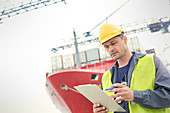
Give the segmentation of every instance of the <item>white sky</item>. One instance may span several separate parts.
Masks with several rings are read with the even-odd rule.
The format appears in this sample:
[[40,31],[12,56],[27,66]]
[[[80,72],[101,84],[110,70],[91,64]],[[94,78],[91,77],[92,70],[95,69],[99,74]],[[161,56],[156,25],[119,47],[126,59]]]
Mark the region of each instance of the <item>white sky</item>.
[[[72,31],[75,27],[77,34],[82,34],[87,31],[90,30],[100,22],[112,12],[116,7],[116,0],[66,0],[67,4],[60,3],[29,12],[15,16],[9,19],[4,20],[4,24],[0,24],[0,74],[0,91],[1,89],[0,98],[0,112],[3,113],[59,113],[56,109],[47,93],[45,89],[45,73],[50,64],[50,49],[55,46],[57,38],[58,39],[74,36],[73,35]],[[111,17],[108,21],[113,22],[117,24],[121,24],[139,20],[146,19],[152,17],[159,17],[170,16],[170,9],[169,0],[131,0],[128,4],[117,13]]]

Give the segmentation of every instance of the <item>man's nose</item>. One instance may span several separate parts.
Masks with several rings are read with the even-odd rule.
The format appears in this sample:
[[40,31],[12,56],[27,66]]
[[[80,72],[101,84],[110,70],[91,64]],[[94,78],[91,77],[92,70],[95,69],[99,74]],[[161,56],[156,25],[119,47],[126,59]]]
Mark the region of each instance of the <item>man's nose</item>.
[[110,54],[112,51],[114,51],[114,48],[113,47],[109,47],[108,50]]

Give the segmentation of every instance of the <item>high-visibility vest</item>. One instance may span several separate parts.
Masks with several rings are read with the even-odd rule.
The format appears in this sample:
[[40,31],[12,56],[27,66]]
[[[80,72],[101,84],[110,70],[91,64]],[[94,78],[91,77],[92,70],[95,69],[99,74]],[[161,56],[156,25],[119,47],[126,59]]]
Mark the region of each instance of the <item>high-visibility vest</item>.
[[[135,67],[132,74],[131,79],[130,87],[132,90],[145,91],[149,89],[152,90],[154,90],[155,74],[155,65],[153,56],[150,56],[146,55],[142,57],[141,57]],[[131,105],[129,101],[129,107],[130,113],[170,113],[170,108],[160,109],[148,109],[141,106],[139,104]],[[111,79],[111,75],[112,77],[110,70],[109,70],[103,75],[102,80],[102,82],[103,90],[110,87],[112,84]],[[110,95],[114,95],[114,92],[111,92],[105,91],[106,94],[110,96]],[[113,112],[108,112],[111,113]],[[116,74],[115,76],[117,76]]]

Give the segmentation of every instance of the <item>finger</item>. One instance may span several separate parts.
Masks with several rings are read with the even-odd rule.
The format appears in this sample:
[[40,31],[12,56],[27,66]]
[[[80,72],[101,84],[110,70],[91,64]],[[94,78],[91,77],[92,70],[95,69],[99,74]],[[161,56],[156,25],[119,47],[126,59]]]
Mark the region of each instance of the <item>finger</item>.
[[115,98],[115,102],[123,101],[125,99],[122,97],[120,97],[116,99]]
[[115,94],[110,96],[111,98],[122,97],[124,96],[124,93],[117,93]]
[[126,86],[119,83],[115,83],[117,84],[112,84],[111,87],[116,87],[121,88]]
[[113,89],[107,91],[109,92],[126,92],[128,90],[125,88],[115,88]]
[[98,107],[92,110],[94,111],[92,112],[97,113],[103,113],[107,112],[107,111],[106,107]]
[[96,103],[93,105],[93,109],[94,109],[102,106],[98,103]]
[[116,98],[115,101],[116,102],[118,102],[126,99],[125,98],[124,96],[121,96],[121,94],[117,94],[109,96],[112,98]]
[[102,111],[96,112],[99,113],[108,113],[108,110],[107,109]]

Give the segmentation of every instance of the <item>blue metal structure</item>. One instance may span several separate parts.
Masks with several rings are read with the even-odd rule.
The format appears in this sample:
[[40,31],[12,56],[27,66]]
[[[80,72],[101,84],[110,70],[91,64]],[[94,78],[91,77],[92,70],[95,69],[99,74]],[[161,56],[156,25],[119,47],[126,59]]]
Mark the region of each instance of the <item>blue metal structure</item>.
[[[128,35],[132,34],[146,31],[150,30],[151,32],[152,33],[157,32],[161,30],[163,34],[165,33],[169,33],[168,28],[170,24],[170,19],[167,21],[162,21],[162,18],[166,18],[168,17],[163,17],[159,19],[152,18],[147,20],[139,21],[138,21],[131,23],[120,25],[119,26],[123,29],[125,30],[125,34]],[[60,50],[63,50],[68,48],[72,48],[74,44],[73,43],[69,43],[71,44],[62,45],[51,49],[51,51],[55,53],[56,52]],[[78,43],[79,45],[83,45],[91,43],[97,42],[99,41],[99,37],[93,37],[95,38],[88,39],[84,41],[79,41]],[[90,34],[89,32],[89,34],[84,36],[84,33],[82,37],[90,37],[94,34]],[[142,27],[141,28],[141,23],[144,26]]]
[[9,18],[16,15],[24,13],[30,11],[41,8],[47,6],[58,3],[63,2],[66,4],[65,0],[40,0],[34,1],[30,0],[30,2],[25,4],[22,4],[22,1],[21,4],[19,6],[8,9],[3,9],[5,10],[0,11],[0,24],[2,24],[2,20],[8,18]]
[[149,24],[148,27],[150,29],[151,33],[160,31],[163,33],[161,34],[169,33],[169,32],[168,28],[170,24],[170,21],[166,21],[168,22],[160,22],[152,24]]

